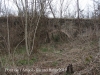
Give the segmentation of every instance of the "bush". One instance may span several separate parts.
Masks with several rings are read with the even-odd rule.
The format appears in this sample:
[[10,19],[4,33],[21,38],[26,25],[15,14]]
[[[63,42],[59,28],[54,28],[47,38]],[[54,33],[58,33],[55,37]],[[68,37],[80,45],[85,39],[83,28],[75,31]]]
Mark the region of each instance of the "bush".
[[59,35],[55,35],[54,37],[53,35],[53,41],[55,42],[59,42],[60,38]]

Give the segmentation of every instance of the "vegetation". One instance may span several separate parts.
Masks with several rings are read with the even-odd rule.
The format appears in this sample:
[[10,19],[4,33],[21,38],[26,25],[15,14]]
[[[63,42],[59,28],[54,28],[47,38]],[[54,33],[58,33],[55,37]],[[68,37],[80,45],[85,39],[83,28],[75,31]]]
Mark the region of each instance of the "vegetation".
[[[72,74],[75,75],[88,75],[94,75],[92,74],[100,75],[99,69],[98,66],[100,66],[100,63],[98,63],[100,54],[99,48],[100,46],[100,5],[99,1],[97,1],[93,0],[93,11],[88,9],[92,6],[87,6],[87,11],[84,10],[86,9],[81,9],[80,5],[79,0],[76,0],[76,8],[73,10],[69,10],[71,5],[71,1],[67,0],[60,0],[56,1],[59,2],[59,7],[56,8],[55,1],[53,0],[0,0],[0,62],[1,64],[4,68],[9,67],[19,67],[17,68],[24,67],[29,67],[33,66],[37,69],[38,68],[42,69],[43,68],[67,68],[68,65],[71,64],[74,66],[75,73]],[[10,10],[10,5],[12,1],[12,6],[16,7],[17,11],[12,10]],[[1,72],[0,70],[0,75],[2,75]],[[15,13],[17,14],[13,14],[13,11]],[[51,16],[53,17],[51,19],[50,15]],[[0,69],[2,68],[0,65]],[[46,74],[45,72],[44,75]],[[50,74],[53,75],[55,74]]]

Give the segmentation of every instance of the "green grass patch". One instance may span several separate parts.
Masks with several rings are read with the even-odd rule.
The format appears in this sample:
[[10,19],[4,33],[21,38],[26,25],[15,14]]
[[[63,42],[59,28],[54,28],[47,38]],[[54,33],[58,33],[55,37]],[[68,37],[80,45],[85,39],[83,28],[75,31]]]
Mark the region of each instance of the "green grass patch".
[[28,65],[29,62],[29,65],[33,65],[34,63],[38,61],[37,58],[33,58],[29,60],[29,61],[28,63],[28,59],[24,59],[20,60],[16,63],[17,66]]
[[17,49],[16,52],[18,54],[22,54],[26,52],[26,48],[25,47],[21,47]]
[[35,58],[33,58],[29,61],[33,62],[33,63],[38,61],[38,59],[34,57]]
[[93,58],[91,55],[90,56],[85,58],[86,63],[85,61],[86,65],[87,64],[91,62]]
[[1,57],[2,65],[5,65],[6,61],[7,58],[5,57]]
[[86,57],[85,60],[86,62],[90,62],[90,58]]
[[53,68],[54,67],[58,65],[58,62],[56,61],[52,63]]
[[27,65],[28,64],[28,60],[24,59],[23,60],[19,60],[16,64],[18,66]]
[[48,50],[48,48],[44,47],[42,48],[41,49],[42,52],[47,52]]

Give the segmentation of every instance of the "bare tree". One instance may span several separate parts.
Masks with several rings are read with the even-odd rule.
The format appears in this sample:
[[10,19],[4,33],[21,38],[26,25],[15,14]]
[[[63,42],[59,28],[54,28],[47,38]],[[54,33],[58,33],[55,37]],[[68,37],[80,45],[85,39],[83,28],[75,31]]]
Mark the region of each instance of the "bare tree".
[[51,4],[53,0],[48,0],[49,9],[50,9],[52,14],[54,18],[56,18],[55,13],[53,9],[52,4]]
[[63,6],[64,0],[60,0],[60,18],[62,18],[63,12]]
[[[5,0],[4,1],[5,9],[6,13],[7,23],[7,46],[9,57],[10,55],[10,49],[11,51],[10,46],[10,34],[8,20],[9,22],[8,15],[8,10],[6,5]],[[8,4],[9,6],[9,2],[8,0]]]
[[77,17],[79,20],[80,12],[79,14],[80,10],[79,5],[79,0],[77,0]]
[[0,0],[0,15],[1,13],[1,12],[2,0]]
[[27,17],[28,19],[27,13],[28,9],[27,11],[28,7],[28,0],[25,0],[25,44],[28,57],[29,55],[28,41],[28,31],[27,28],[28,30],[28,26]]
[[[18,5],[17,1],[15,0],[15,3],[19,10],[20,12],[21,8],[23,11],[22,10],[23,14],[25,14],[24,18],[25,16],[25,42],[26,50],[28,57],[31,55],[34,50],[35,42],[34,43],[36,36],[37,30],[39,23],[41,15],[41,12],[43,16],[45,13],[45,5],[44,7],[46,0],[43,1],[43,2],[40,0],[41,1],[34,0],[32,1],[31,6],[31,13],[34,15],[30,16],[29,12],[30,12],[28,8],[29,8],[29,7],[28,3],[29,5],[28,0],[25,0],[25,5],[23,1],[23,0],[20,1],[22,6],[22,8]],[[37,17],[36,15],[38,9],[39,10],[39,14]],[[24,20],[23,18],[22,20]]]

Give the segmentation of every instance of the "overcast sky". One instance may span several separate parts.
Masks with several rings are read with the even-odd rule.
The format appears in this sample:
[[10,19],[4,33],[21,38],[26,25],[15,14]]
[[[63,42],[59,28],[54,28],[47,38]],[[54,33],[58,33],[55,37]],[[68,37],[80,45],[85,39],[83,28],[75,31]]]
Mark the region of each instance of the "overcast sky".
[[[83,13],[86,14],[87,12],[88,7],[87,9],[88,6],[89,8],[90,13],[91,12],[93,11],[93,4],[92,0],[79,0],[79,4],[81,12],[83,9]],[[69,6],[68,8],[68,12],[71,13],[76,13],[73,11],[77,11],[76,2],[78,0],[64,0],[64,5],[62,9],[65,10],[66,10],[66,7]],[[5,0],[6,6],[10,9],[8,10],[12,11],[12,13],[15,13],[15,15],[18,10],[16,6],[13,2],[13,0],[9,0],[9,6],[7,0]],[[59,11],[60,7],[60,0],[53,0],[53,4],[54,8],[57,12],[57,14],[55,15],[59,16],[59,12],[60,10]],[[4,0],[1,1],[4,2]],[[50,16],[52,16],[51,14]],[[3,7],[3,6],[2,5],[2,7]]]
[[[93,11],[93,1],[92,0],[79,0],[79,7],[80,7],[80,11],[83,11],[83,14],[87,14],[88,8],[91,13]],[[77,11],[77,5],[76,5],[77,3],[76,4],[77,0],[66,0],[64,1],[63,11],[68,6],[68,11],[69,13],[72,13],[72,14],[75,13],[75,11]],[[54,0],[54,4],[56,9],[58,11],[58,14],[59,14],[59,9],[60,9],[60,0]],[[69,6],[68,5],[69,5]],[[77,15],[76,15],[77,16]]]

